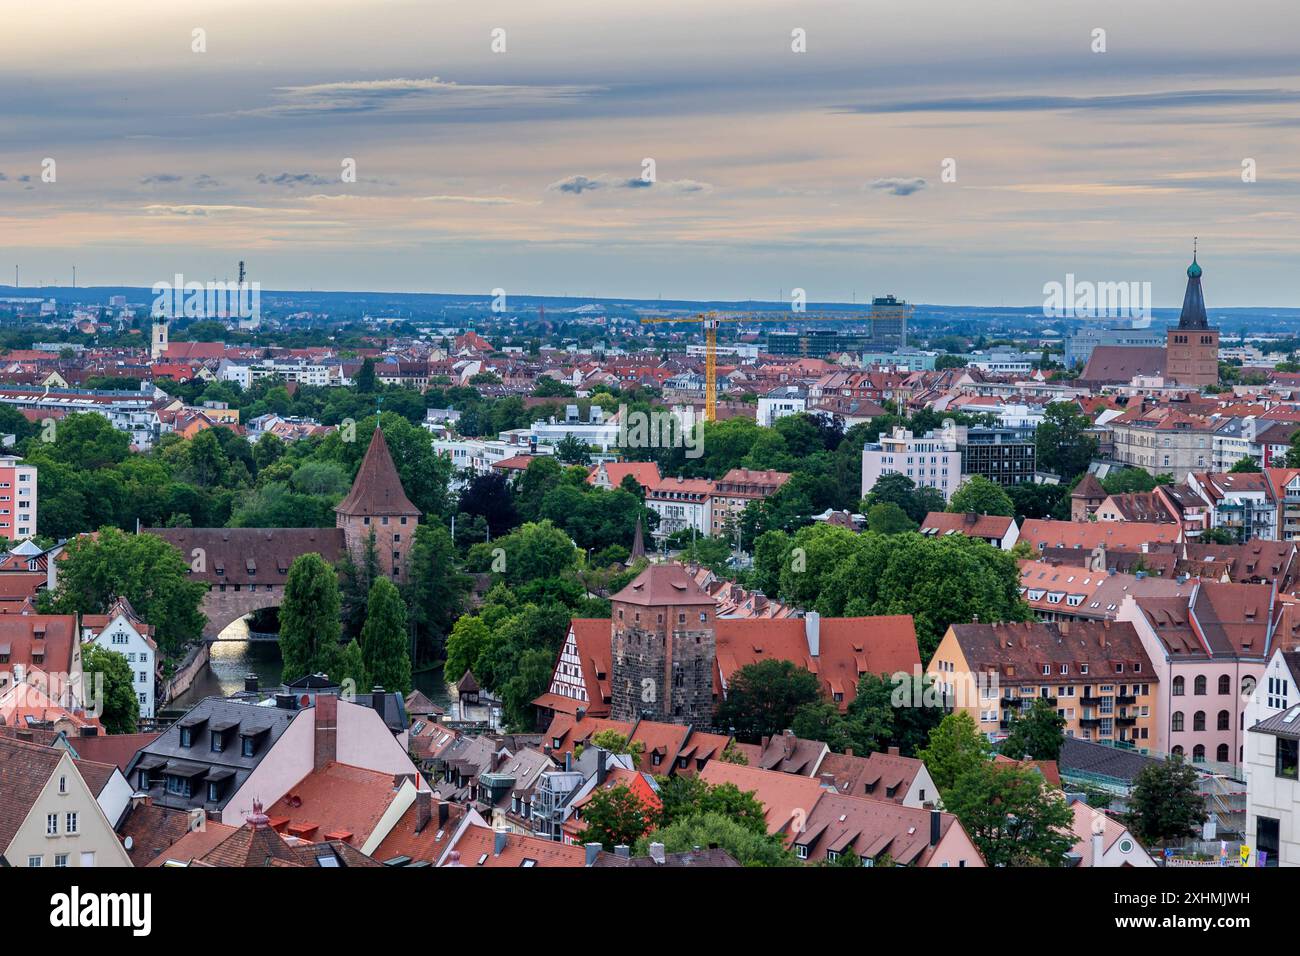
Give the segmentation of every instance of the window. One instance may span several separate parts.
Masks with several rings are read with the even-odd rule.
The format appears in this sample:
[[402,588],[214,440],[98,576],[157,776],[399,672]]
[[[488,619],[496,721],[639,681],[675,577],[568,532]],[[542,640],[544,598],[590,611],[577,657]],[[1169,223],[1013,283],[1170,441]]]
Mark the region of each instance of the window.
[[185,727],[180,728],[180,744],[182,747],[189,748],[192,746],[192,732],[191,728]]
[[67,812],[65,820],[65,829],[68,834],[74,834],[78,833],[78,816],[77,812]]
[[59,779],[59,794],[65,794],[68,792],[67,785],[67,780],[66,776],[61,775]]
[[805,845],[796,845],[796,853],[798,858],[805,861],[808,857],[808,847]]
[[1220,744],[1217,749],[1216,756],[1217,762],[1226,763],[1230,760],[1229,752],[1230,753],[1228,744]]
[[1183,696],[1185,692],[1185,681],[1182,675],[1174,678],[1172,686],[1172,696]]
[[1207,680],[1204,675],[1200,675],[1195,678],[1194,687],[1194,694],[1200,696],[1207,694]]
[[1230,729],[1230,716],[1229,712],[1225,710],[1221,710],[1218,714],[1217,719],[1217,729],[1221,731]]
[[57,813],[49,813],[47,816],[47,825],[46,832],[47,836],[53,836],[58,834],[58,820]]
[[68,865],[68,854],[56,854],[54,858],[54,866],[57,868],[66,868]]
[[1295,781],[1298,777],[1298,769],[1300,769],[1300,740],[1289,738],[1277,737],[1277,744],[1275,766],[1275,776]]
[[1177,711],[1172,714],[1171,730],[1175,732],[1181,732],[1184,728],[1184,716],[1181,711]]
[[1231,680],[1230,675],[1224,674],[1219,677],[1218,682],[1218,693],[1221,695],[1231,694]]
[[28,868],[39,868],[42,867],[43,857],[39,855],[33,855],[28,857]]
[[1193,723],[1193,731],[1205,731],[1206,727],[1206,716],[1204,711],[1198,711],[1194,714]]
[[1193,763],[1204,763],[1206,759],[1206,749],[1204,745],[1198,744],[1193,748]]

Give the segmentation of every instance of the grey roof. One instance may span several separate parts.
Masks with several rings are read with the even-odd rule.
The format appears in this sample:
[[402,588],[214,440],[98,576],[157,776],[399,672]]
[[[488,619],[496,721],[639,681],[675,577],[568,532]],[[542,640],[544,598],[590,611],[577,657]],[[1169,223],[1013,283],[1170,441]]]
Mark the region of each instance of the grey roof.
[[[239,789],[300,711],[266,706],[211,696],[198,703],[179,721],[135,755],[128,766],[126,776],[132,787],[149,794],[157,806],[181,809],[203,807],[220,811]],[[188,797],[167,792],[165,778],[170,769],[196,780]],[[258,738],[253,756],[243,757],[240,732],[244,729],[265,729],[265,735]],[[222,798],[215,802],[207,802],[207,782],[228,779],[225,770],[233,772],[233,780],[223,787]],[[211,750],[213,728],[229,726],[221,752]],[[151,769],[151,786],[145,791],[139,785],[137,769]],[[191,729],[193,737],[190,747],[181,746],[181,726]]]
[[1086,741],[1066,736],[1057,762],[1060,773],[1065,777],[1075,772],[1103,775],[1132,783],[1145,766],[1159,761],[1134,751]]
[[1296,739],[1300,739],[1300,704],[1296,704],[1261,721],[1253,727],[1249,728],[1251,732],[1270,734],[1274,736]]

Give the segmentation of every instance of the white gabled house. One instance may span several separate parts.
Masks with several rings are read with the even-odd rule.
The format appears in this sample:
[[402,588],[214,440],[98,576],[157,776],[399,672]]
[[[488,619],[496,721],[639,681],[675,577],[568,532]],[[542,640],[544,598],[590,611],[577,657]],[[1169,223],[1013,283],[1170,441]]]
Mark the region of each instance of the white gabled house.
[[138,698],[140,718],[153,718],[155,714],[157,674],[159,663],[158,648],[153,636],[154,629],[140,618],[125,597],[118,597],[104,615],[84,615],[81,619],[81,637],[83,646],[92,644],[123,655],[132,669],[132,684]]

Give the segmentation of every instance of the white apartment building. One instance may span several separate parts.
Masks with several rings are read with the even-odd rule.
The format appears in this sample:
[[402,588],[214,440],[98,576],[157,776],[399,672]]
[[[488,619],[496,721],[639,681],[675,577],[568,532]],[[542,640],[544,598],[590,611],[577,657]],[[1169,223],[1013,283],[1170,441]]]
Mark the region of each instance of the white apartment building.
[[711,534],[712,496],[715,483],[705,479],[688,479],[677,477],[668,477],[663,479],[654,487],[647,490],[645,504],[659,515],[659,523],[655,533],[655,537],[665,537],[678,531],[694,529],[697,534],[703,536]]
[[1300,704],[1293,704],[1287,709],[1279,712],[1250,728],[1246,735],[1246,762],[1247,802],[1246,841],[1254,854],[1264,853],[1264,866],[1300,867]]
[[780,418],[804,412],[807,406],[807,390],[799,386],[789,385],[778,387],[759,397],[756,417],[758,425],[769,428]]
[[901,427],[895,427],[890,435],[881,435],[878,443],[869,443],[864,446],[861,494],[864,498],[884,474],[902,474],[909,478],[919,487],[937,488],[948,500],[961,482],[961,456],[957,443],[956,428],[946,428],[939,432],[932,431],[920,437]]
[[221,380],[233,382],[246,389],[259,380],[270,377],[275,377],[307,386],[328,386],[332,384],[329,366],[299,361],[283,361],[268,359],[254,363],[237,363],[224,358],[218,367],[217,377]]

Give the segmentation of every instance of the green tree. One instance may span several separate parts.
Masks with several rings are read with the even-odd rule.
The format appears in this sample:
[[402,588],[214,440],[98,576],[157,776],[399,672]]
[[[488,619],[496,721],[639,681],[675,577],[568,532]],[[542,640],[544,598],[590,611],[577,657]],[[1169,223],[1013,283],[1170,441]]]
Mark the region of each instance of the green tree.
[[412,669],[408,646],[408,634],[406,608],[396,584],[386,578],[380,576],[372,584],[367,604],[366,618],[359,641],[367,679],[386,690],[408,694],[412,686]]
[[1197,790],[1198,775],[1192,766],[1175,757],[1165,761],[1156,761],[1146,764],[1137,776],[1129,801],[1128,824],[1138,838],[1149,845],[1179,841],[1197,835],[1208,816],[1204,798]]
[[373,394],[378,388],[374,358],[366,357],[363,361],[360,369],[357,374],[356,383],[356,389],[359,394]]
[[741,791],[735,784],[727,783],[713,786],[696,776],[680,775],[656,777],[662,808],[660,826],[669,826],[681,820],[704,813],[715,813],[729,818],[755,833],[766,834],[765,808],[752,791]]
[[693,848],[715,846],[724,850],[744,866],[764,867],[797,866],[798,862],[792,853],[785,848],[781,837],[757,833],[733,819],[718,813],[707,813],[681,818],[669,826],[658,829],[637,841],[635,852],[638,856],[648,855],[648,845],[652,842],[662,843],[667,853],[690,852]]
[[872,506],[867,513],[867,528],[874,532],[887,535],[917,530],[917,524],[910,519],[900,506],[893,502],[883,501]]
[[283,661],[283,681],[287,683],[312,673],[329,673],[339,652],[340,632],[340,598],[337,572],[320,554],[308,553],[296,557],[289,569],[279,614],[280,630],[279,642]]
[[717,710],[717,723],[723,727],[735,727],[735,736],[751,741],[777,734],[790,727],[796,713],[801,706],[816,701],[820,695],[820,684],[815,675],[790,661],[767,659],[738,669],[732,676],[726,697]]
[[1239,543],[1238,536],[1226,527],[1217,527],[1204,530],[1195,539],[1198,543],[1207,544],[1233,545]]
[[585,842],[600,842],[606,851],[612,851],[616,845],[632,846],[655,826],[657,811],[623,783],[611,788],[597,787],[580,812],[586,824],[584,835]]
[[139,701],[134,688],[134,672],[124,655],[93,644],[83,653],[82,664],[88,699],[97,692],[96,679],[102,679],[102,705],[99,719],[108,734],[128,734],[137,732],[139,716]]
[[990,752],[990,746],[986,737],[980,733],[974,720],[968,712],[959,710],[945,716],[930,733],[928,745],[916,754],[922,760],[941,794],[946,794],[960,777],[986,763]]
[[639,768],[645,745],[642,741],[629,742],[628,738],[614,729],[608,728],[593,735],[591,739],[592,744],[613,754],[630,756],[634,766]]
[[171,654],[201,636],[206,620],[199,606],[207,590],[201,582],[189,580],[190,567],[178,549],[155,534],[128,534],[114,527],[102,527],[97,535],[78,537],[68,544],[59,563],[59,585],[53,597],[47,600],[46,608],[55,613],[102,614],[118,596],[125,596],[142,619],[155,628],[155,638],[163,650]]
[[567,433],[555,446],[555,457],[563,464],[587,466],[590,462],[590,452],[587,444],[573,434]]
[[944,807],[956,816],[990,866],[1062,866],[1075,841],[1072,831],[1073,815],[1062,794],[1049,788],[1040,774],[1031,769],[985,761],[960,775],[943,794]]
[[350,550],[344,552],[338,563],[339,577],[341,581],[341,622],[344,636],[358,638],[365,621],[371,587],[381,575],[378,555],[376,531],[372,528],[364,540],[360,557],[355,559]]
[[1013,501],[1000,486],[979,475],[972,475],[965,480],[953,494],[947,510],[956,513],[973,513],[986,515],[1015,516],[1015,507]]
[[1001,743],[1000,753],[1017,760],[1023,759],[1053,761],[1058,760],[1064,740],[1065,719],[1059,714],[1054,704],[1040,697],[1033,702],[1027,713],[1014,712],[1007,738]]
[[1085,471],[1097,452],[1097,439],[1085,433],[1093,422],[1074,403],[1058,402],[1047,405],[1044,419],[1036,431],[1037,454],[1040,467],[1059,475],[1064,483]]
[[1232,473],[1258,473],[1262,471],[1259,465],[1249,456],[1243,456],[1228,470]]
[[438,659],[443,654],[447,634],[464,609],[473,580],[458,569],[456,551],[449,532],[441,523],[420,525],[413,536],[408,563],[408,580],[404,587],[404,597],[408,610],[408,618],[415,634],[417,653],[426,659]]

